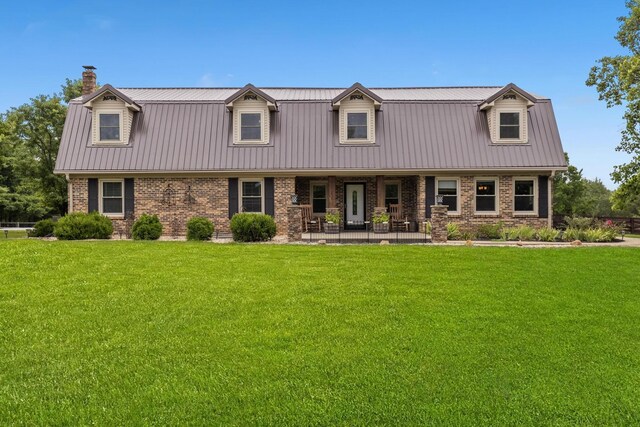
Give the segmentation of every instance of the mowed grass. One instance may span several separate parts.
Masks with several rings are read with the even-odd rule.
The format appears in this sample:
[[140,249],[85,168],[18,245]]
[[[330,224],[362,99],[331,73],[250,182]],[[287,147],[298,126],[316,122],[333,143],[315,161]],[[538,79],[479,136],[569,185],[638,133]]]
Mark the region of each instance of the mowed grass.
[[4,240],[13,239],[23,239],[27,238],[27,232],[24,230],[8,230],[8,234],[7,232],[6,234],[4,230],[0,230],[0,241]]
[[550,249],[400,246],[330,246],[224,245],[177,242],[56,242],[17,240],[0,243],[0,425],[82,424],[111,425],[438,425],[632,425],[640,422],[640,250],[629,248],[578,248]]

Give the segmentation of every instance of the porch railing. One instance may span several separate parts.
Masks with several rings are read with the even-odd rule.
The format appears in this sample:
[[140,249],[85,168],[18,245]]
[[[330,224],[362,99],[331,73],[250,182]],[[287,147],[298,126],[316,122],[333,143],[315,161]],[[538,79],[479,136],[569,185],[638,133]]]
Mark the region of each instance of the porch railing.
[[391,230],[391,224],[386,223],[380,224],[374,224],[370,221],[341,221],[338,223],[326,222],[319,219],[312,222],[306,231],[303,231],[303,241],[312,242],[338,243],[345,244],[368,243],[378,244],[384,241],[395,244],[400,243],[408,244],[427,243],[431,243],[431,236],[427,232],[427,227],[417,227],[415,222],[407,221],[401,223],[399,227],[394,227]]

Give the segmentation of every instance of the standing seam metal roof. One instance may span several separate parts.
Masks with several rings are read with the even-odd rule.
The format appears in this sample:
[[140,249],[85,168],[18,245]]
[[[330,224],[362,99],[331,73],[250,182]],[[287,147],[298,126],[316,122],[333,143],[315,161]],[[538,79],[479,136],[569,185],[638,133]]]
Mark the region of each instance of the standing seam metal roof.
[[381,110],[376,113],[376,145],[340,145],[338,133],[338,113],[331,109],[331,99],[345,89],[261,89],[279,102],[279,112],[272,112],[270,144],[266,146],[233,146],[231,114],[222,102],[239,89],[118,89],[143,107],[135,116],[129,145],[120,147],[91,146],[91,112],[75,101],[70,104],[56,166],[57,172],[80,173],[84,171],[125,172],[268,171],[341,170],[387,170],[557,168],[566,166],[563,151],[551,102],[540,98],[529,110],[529,144],[491,144],[485,113],[478,110],[477,104],[501,88],[431,88],[371,89],[384,99]]

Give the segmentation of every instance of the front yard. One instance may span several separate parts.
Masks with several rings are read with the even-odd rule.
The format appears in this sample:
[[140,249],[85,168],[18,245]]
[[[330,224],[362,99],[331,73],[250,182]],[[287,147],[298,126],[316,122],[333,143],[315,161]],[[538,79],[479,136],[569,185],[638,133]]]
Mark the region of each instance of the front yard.
[[178,242],[57,242],[0,239],[0,424],[75,424],[128,425],[135,424],[302,425],[449,424],[453,425],[640,424],[640,250],[629,248],[581,248],[547,249],[402,246],[219,245]]

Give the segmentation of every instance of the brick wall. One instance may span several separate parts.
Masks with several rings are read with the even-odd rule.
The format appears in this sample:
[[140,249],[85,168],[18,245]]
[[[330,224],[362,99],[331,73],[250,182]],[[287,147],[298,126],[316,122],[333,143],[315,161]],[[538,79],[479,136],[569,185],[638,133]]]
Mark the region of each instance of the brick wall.
[[[186,223],[192,216],[201,216],[210,219],[214,224],[216,231],[229,232],[228,203],[228,178],[211,177],[191,178],[151,177],[135,178],[134,187],[135,209],[133,214],[136,218],[145,213],[158,215],[163,227],[163,236],[184,236],[186,232]],[[275,219],[279,235],[286,235],[288,227],[287,208],[290,204],[290,196],[294,191],[294,178],[274,178]],[[72,210],[76,212],[88,212],[88,178],[71,178],[71,190]],[[126,223],[124,219],[113,219],[114,234],[125,233]]]

